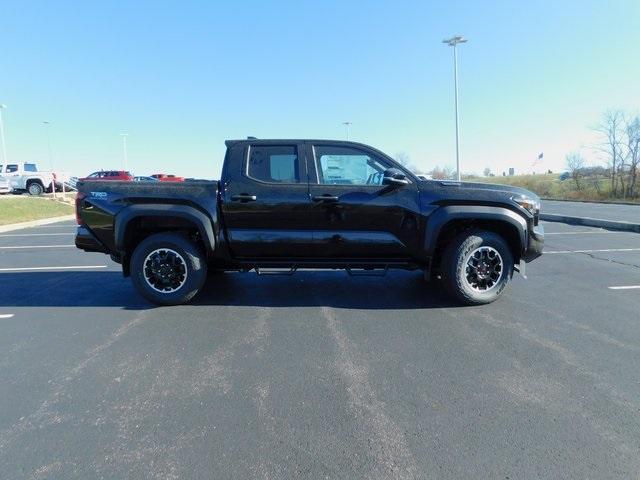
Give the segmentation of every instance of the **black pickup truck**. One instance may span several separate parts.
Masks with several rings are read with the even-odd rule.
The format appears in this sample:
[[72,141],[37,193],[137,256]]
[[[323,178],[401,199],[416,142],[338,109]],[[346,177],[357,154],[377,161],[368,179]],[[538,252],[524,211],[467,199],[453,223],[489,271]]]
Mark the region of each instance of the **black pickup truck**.
[[107,253],[122,266],[124,276],[129,276],[140,293],[155,304],[171,305],[185,303],[201,290],[210,271],[251,271],[259,273],[293,273],[297,269],[345,269],[351,274],[381,274],[392,268],[423,270],[426,280],[440,281],[452,296],[467,305],[493,302],[506,288],[515,269],[523,274],[524,264],[541,255],[544,241],[544,229],[538,224],[540,199],[529,191],[509,186],[421,179],[383,153],[367,145],[352,142],[319,140],[229,140],[220,181],[188,181],[183,183],[91,181],[79,182],[76,204],[78,227],[75,244],[85,251]]

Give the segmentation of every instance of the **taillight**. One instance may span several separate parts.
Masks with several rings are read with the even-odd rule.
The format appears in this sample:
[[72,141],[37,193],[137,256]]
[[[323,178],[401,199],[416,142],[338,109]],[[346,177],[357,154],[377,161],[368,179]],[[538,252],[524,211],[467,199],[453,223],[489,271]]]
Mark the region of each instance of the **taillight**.
[[78,191],[76,197],[75,202],[75,212],[77,224],[81,226],[82,222],[80,215],[80,208],[84,199],[87,195]]

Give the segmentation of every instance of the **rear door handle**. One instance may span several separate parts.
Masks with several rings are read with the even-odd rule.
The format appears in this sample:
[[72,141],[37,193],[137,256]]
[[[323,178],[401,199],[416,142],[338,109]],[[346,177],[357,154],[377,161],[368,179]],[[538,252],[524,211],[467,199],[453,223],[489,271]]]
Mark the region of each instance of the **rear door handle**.
[[257,199],[256,195],[246,194],[242,193],[244,194],[240,194],[232,195],[231,198],[232,201],[239,201],[243,202],[256,201]]
[[314,202],[327,202],[334,203],[339,201],[339,197],[330,195],[331,194],[326,194],[322,195],[319,195],[312,198]]

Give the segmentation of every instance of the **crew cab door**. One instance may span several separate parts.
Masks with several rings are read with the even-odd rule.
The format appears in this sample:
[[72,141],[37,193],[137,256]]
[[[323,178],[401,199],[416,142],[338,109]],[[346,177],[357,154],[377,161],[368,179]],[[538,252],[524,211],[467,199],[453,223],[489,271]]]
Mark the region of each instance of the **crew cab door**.
[[[306,144],[310,179],[309,191],[312,202],[310,218],[315,226],[314,249],[318,256],[327,257],[381,260],[388,259],[406,260],[420,255],[421,238],[419,234],[422,230],[417,182],[414,176],[374,149],[370,149],[362,145],[345,142],[315,142]],[[408,181],[406,185],[383,185],[384,172],[390,168],[397,168],[404,172]]]
[[261,142],[254,144],[241,144],[231,147],[228,152],[223,173],[222,212],[230,248],[233,255],[240,258],[262,258],[305,257],[313,241],[308,218],[310,205],[307,170],[304,155],[304,144],[293,142]]

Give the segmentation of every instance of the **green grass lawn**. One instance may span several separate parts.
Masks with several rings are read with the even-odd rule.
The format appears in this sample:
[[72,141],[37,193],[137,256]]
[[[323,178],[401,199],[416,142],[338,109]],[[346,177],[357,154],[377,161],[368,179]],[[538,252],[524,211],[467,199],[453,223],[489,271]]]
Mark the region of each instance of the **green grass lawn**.
[[0,198],[0,225],[5,225],[15,223],[60,216],[73,214],[74,208],[69,204],[65,204],[51,199],[22,197],[8,197],[4,196]]

